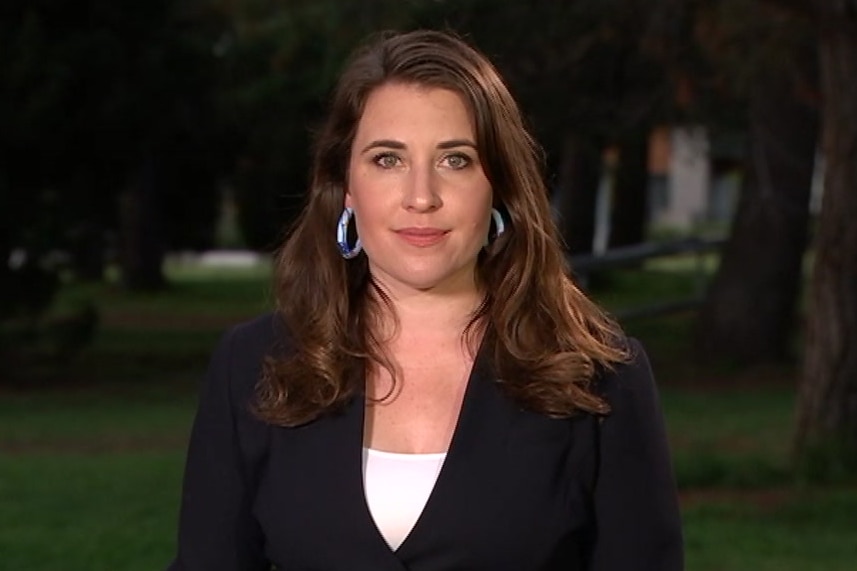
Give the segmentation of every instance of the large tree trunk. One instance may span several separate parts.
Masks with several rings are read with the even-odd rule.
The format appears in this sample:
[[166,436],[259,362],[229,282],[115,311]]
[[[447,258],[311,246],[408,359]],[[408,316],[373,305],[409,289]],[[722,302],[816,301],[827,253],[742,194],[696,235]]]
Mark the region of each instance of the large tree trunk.
[[[12,284],[12,273],[9,263],[9,259],[12,252],[12,246],[10,233],[7,229],[7,226],[4,224],[0,226],[0,322],[13,313],[17,300],[12,298],[13,291]],[[0,213],[0,221],[2,221],[6,213]]]
[[70,251],[72,265],[75,276],[79,279],[86,281],[103,281],[106,268],[104,231],[101,226],[91,220],[87,220],[78,225],[74,234],[71,238]]
[[609,244],[611,248],[638,244],[644,241],[647,227],[648,213],[648,132],[639,132],[631,135],[620,144],[619,162],[615,173]]
[[165,284],[162,268],[166,248],[163,222],[164,178],[161,166],[156,158],[150,155],[144,159],[139,171],[123,194],[120,206],[121,255],[122,280],[125,287],[132,290],[154,290],[162,288]]
[[559,215],[561,233],[569,252],[573,254],[591,253],[593,249],[593,240],[595,228],[595,209],[597,193],[603,170],[602,159],[602,147],[591,142],[582,140],[574,136],[568,136],[563,143],[559,167],[558,188],[553,201]]
[[750,141],[746,176],[729,239],[696,324],[694,343],[701,361],[724,360],[742,365],[783,360],[789,356],[801,279],[801,266],[807,240],[810,189],[817,145],[818,113],[816,108],[799,99],[798,81],[781,71],[773,74],[767,70],[757,77],[750,96]]
[[826,162],[825,188],[815,248],[816,254],[810,291],[803,376],[799,394],[795,444],[796,458],[805,475],[823,478],[857,472],[857,223],[857,80],[857,1],[820,0],[816,2],[821,22],[819,45],[821,68],[824,125],[823,150]]

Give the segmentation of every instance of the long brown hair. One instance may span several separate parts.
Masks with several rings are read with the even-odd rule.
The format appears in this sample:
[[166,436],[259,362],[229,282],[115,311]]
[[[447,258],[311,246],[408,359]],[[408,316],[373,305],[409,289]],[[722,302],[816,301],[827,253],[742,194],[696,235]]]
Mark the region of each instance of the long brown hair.
[[485,332],[483,347],[493,358],[493,367],[506,393],[527,409],[558,418],[580,412],[605,413],[610,409],[589,387],[597,369],[626,360],[620,328],[576,287],[569,277],[561,243],[552,218],[543,176],[541,150],[526,130],[520,111],[496,70],[484,56],[452,34],[434,31],[417,31],[399,34],[383,33],[356,51],[340,77],[327,118],[317,138],[307,204],[275,260],[275,293],[279,311],[290,333],[290,351],[266,359],[258,389],[257,415],[268,422],[285,426],[299,425],[338,408],[359,391],[367,363],[393,369],[375,327],[383,296],[378,296],[364,254],[350,260],[343,259],[334,239],[337,220],[343,209],[350,150],[365,103],[372,89],[393,82],[450,89],[461,95],[471,114],[481,163],[492,186],[495,204],[507,218],[506,232],[483,250],[477,263],[477,280],[487,296],[468,327],[481,323]]

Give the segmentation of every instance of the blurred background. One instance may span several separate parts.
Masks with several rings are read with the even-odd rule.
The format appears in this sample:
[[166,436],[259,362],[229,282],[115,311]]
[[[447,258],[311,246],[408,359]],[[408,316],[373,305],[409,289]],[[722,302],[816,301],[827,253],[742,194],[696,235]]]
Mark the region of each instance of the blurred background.
[[857,5],[851,0],[529,0],[366,0],[5,0],[0,7],[0,570],[139,570],[164,568],[172,554],[185,448],[199,381],[214,343],[225,327],[271,309],[270,256],[304,201],[312,136],[344,58],[369,33],[386,29],[438,28],[456,30],[489,55],[504,75],[544,150],[552,204],[578,281],[647,347],[659,382],[680,485],[689,570],[853,570],[857,565],[857,175]]

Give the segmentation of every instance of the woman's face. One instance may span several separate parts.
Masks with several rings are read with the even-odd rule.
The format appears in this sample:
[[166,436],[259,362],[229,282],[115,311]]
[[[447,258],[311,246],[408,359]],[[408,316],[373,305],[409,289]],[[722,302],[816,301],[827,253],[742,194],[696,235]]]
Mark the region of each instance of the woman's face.
[[368,97],[351,149],[345,205],[354,209],[356,226],[373,276],[394,296],[416,290],[432,290],[440,294],[475,290],[475,267],[478,254],[488,234],[492,199],[492,189],[480,163],[473,126],[463,100],[454,91],[392,82],[375,89]]

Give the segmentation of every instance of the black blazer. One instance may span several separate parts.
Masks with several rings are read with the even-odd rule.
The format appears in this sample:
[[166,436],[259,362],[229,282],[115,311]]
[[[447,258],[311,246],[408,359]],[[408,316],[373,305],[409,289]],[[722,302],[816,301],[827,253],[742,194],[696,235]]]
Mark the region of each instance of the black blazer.
[[362,480],[363,397],[354,398],[345,411],[296,428],[273,427],[256,420],[248,410],[263,357],[285,338],[280,320],[268,315],[227,331],[214,354],[204,383],[191,436],[184,480],[176,558],[168,568],[172,571],[250,571],[276,569],[292,571],[390,571],[505,570],[675,571],[683,568],[681,527],[675,487],[662,416],[648,362],[640,345],[633,341],[634,361],[598,378],[597,385],[614,410],[602,422],[590,414],[560,421],[522,410],[500,392],[487,358],[480,353],[474,366],[446,460],[422,514],[400,548],[392,552],[376,528],[365,501]]

